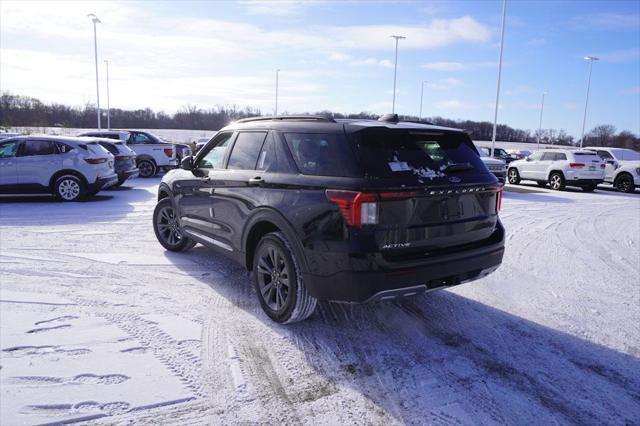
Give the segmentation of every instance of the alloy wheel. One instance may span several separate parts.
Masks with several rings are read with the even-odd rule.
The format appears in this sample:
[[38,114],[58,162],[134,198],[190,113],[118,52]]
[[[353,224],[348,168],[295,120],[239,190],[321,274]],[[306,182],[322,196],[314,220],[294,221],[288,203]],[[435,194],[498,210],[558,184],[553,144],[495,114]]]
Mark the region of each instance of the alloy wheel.
[[517,181],[517,173],[515,169],[511,169],[509,172],[509,183],[513,184],[514,183]]
[[148,161],[142,161],[138,166],[140,175],[144,177],[151,177],[154,173],[154,166]]
[[58,191],[61,197],[65,200],[74,200],[79,196],[80,192],[80,186],[78,182],[72,179],[65,179],[59,183],[58,187]]
[[630,178],[626,176],[622,176],[619,180],[618,186],[618,190],[624,192],[632,192],[630,191],[632,184],[631,180]]
[[550,181],[550,185],[552,189],[556,190],[560,189],[561,185],[561,179],[559,175],[555,174],[551,177]]
[[257,271],[258,284],[260,292],[264,301],[270,309],[277,312],[283,309],[287,302],[290,292],[290,270],[285,260],[285,256],[279,248],[269,244],[264,247],[259,256]]
[[163,207],[157,215],[157,227],[159,236],[163,239],[165,243],[171,246],[175,246],[179,244],[183,238],[179,226],[174,210],[170,207]]

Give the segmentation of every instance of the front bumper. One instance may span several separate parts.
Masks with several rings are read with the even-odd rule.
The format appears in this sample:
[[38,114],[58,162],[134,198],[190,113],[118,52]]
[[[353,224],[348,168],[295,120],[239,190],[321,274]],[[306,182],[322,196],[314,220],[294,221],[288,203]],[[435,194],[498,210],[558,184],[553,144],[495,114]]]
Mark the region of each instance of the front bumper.
[[360,271],[344,270],[328,276],[320,276],[308,273],[303,275],[303,280],[307,289],[311,295],[320,300],[326,300],[355,303],[362,303],[405,296],[411,296],[433,290],[454,286],[481,278],[495,271],[501,265],[504,252],[504,230],[500,224],[495,234],[489,239],[487,243],[472,249],[453,251],[447,253],[418,260],[413,260],[391,264],[381,260],[381,254],[370,254],[372,263],[379,266],[378,270],[370,271]]

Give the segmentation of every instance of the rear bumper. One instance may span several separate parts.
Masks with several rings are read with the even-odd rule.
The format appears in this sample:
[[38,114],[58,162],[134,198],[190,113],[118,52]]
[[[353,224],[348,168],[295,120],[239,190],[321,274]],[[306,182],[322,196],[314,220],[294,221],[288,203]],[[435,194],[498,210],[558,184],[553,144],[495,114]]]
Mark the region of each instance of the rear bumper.
[[118,175],[114,173],[109,175],[102,177],[97,178],[93,184],[89,184],[88,187],[89,192],[93,192],[101,190],[109,187],[115,185],[118,181]]
[[136,166],[136,168],[129,169],[124,171],[120,171],[117,173],[119,181],[124,181],[126,180],[135,178],[139,176],[139,170]]
[[385,264],[379,261],[379,255],[371,255],[373,263],[379,264],[378,271],[356,271],[346,270],[327,276],[321,276],[310,274],[303,274],[303,279],[310,294],[320,300],[325,300],[358,303],[408,296],[457,285],[484,277],[497,269],[501,264],[504,252],[504,229],[499,224],[499,237],[488,244],[481,247],[432,257],[417,261],[413,260],[394,265]]
[[604,182],[604,179],[574,179],[570,180],[567,180],[566,183],[568,185],[585,186],[592,185],[596,185],[600,184]]

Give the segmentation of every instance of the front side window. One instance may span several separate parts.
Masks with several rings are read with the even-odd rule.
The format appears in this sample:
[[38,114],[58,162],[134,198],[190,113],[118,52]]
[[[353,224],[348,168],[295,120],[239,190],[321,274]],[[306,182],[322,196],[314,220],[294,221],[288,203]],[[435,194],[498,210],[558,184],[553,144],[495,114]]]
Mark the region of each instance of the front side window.
[[227,169],[243,170],[251,170],[255,169],[258,158],[261,152],[261,148],[265,139],[266,132],[240,132],[233,147],[227,166]]
[[42,140],[28,140],[23,144],[22,156],[38,156],[56,154],[55,144],[53,142]]
[[0,158],[10,158],[15,156],[19,143],[19,141],[8,141],[6,142],[0,143]]
[[225,133],[217,136],[214,140],[210,149],[201,157],[199,159],[197,163],[197,168],[208,169],[219,169],[223,168],[225,155],[231,140],[233,133]]
[[556,154],[557,153],[547,152],[542,155],[541,161],[555,161],[556,159]]

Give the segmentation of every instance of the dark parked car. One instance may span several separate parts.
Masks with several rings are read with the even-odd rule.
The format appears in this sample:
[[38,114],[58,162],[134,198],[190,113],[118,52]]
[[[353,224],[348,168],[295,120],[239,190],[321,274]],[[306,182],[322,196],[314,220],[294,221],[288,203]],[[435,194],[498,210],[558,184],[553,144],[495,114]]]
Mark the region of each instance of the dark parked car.
[[96,142],[108,151],[114,156],[114,168],[115,172],[118,176],[118,182],[113,187],[121,186],[126,180],[135,178],[139,176],[139,171],[136,165],[136,153],[128,147],[124,142],[103,138],[82,137],[79,139]]
[[[512,161],[519,159],[514,155],[510,154],[505,150],[501,148],[494,148],[494,153],[493,158],[499,159],[503,161],[508,165]],[[482,147],[480,148],[487,156],[491,157],[491,147]]]
[[335,120],[318,117],[267,117],[240,120],[221,130],[195,157],[185,157],[180,168],[166,173],[161,182],[152,223],[159,241],[167,250],[186,251],[198,242],[232,258],[252,271],[260,304],[270,318],[281,323],[299,322],[312,314],[318,300],[363,302],[410,296],[475,280],[493,272],[501,263],[504,251],[504,229],[498,216],[502,198],[502,187],[484,165],[468,135],[461,131],[429,125],[399,122],[396,115],[379,120]]

